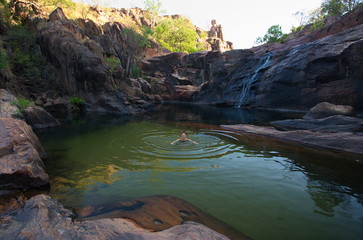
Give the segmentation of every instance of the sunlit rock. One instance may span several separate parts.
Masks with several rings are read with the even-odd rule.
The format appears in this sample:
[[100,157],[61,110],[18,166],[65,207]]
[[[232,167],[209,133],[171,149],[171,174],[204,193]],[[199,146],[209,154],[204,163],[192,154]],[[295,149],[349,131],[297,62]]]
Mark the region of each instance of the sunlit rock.
[[42,160],[45,156],[45,152],[38,139],[32,130],[30,126],[23,121],[18,119],[8,118],[0,118],[0,190],[25,189],[45,187],[49,186],[49,178],[45,171],[45,167]]

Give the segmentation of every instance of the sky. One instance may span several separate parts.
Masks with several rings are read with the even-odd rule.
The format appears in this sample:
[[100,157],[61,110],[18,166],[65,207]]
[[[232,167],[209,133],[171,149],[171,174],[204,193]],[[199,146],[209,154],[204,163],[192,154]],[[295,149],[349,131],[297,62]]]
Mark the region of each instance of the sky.
[[[161,0],[162,4],[162,9],[166,10],[166,15],[180,14],[190,18],[195,25],[209,31],[211,19],[216,19],[218,24],[223,26],[224,39],[233,42],[235,49],[242,49],[249,48],[255,45],[256,38],[264,36],[270,26],[280,24],[284,33],[289,33],[292,26],[299,26],[299,21],[293,14],[298,11],[302,11],[308,13],[321,5],[322,0],[230,0]],[[144,8],[144,0],[107,0],[110,7],[125,8],[137,7]]]

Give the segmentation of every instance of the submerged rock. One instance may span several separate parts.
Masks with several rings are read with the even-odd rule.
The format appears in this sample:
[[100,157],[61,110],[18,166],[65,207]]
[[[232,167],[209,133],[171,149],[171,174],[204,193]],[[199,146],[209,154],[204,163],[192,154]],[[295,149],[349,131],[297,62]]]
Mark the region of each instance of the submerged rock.
[[323,102],[318,104],[309,110],[309,112],[302,118],[307,119],[319,119],[328,117],[334,115],[348,115],[348,116],[353,114],[353,107],[352,107],[348,105],[335,105],[327,102]]
[[31,107],[28,107],[23,110],[24,115],[28,123],[35,129],[47,128],[52,127],[60,126],[60,124],[58,120],[54,118],[51,114],[46,111],[41,107],[35,106]]
[[157,232],[152,232],[138,227],[129,220],[118,218],[99,219],[90,221],[77,221],[76,216],[73,212],[65,208],[57,201],[46,195],[38,195],[25,202],[22,207],[9,213],[0,216],[0,220],[2,224],[0,224],[1,237],[4,239],[45,239],[49,240],[56,239],[100,239],[155,240],[182,240],[186,239],[195,240],[227,240],[228,238],[216,232],[209,228],[194,222],[187,222],[181,225],[175,226],[163,231]]
[[0,190],[26,189],[44,187],[49,186],[49,178],[45,171],[45,167],[42,160],[45,156],[45,152],[39,141],[39,140],[32,130],[30,126],[23,121],[18,119],[8,118],[0,118]]
[[[189,222],[189,221],[198,222],[232,239],[249,239],[249,238],[224,222],[204,212],[183,199],[171,196],[151,196],[138,198],[113,204],[110,206],[91,206],[80,209],[77,211],[81,220],[92,220],[106,218],[123,218],[130,219],[138,225],[145,229],[149,229],[155,231],[160,231]],[[209,239],[204,237],[201,239]]]

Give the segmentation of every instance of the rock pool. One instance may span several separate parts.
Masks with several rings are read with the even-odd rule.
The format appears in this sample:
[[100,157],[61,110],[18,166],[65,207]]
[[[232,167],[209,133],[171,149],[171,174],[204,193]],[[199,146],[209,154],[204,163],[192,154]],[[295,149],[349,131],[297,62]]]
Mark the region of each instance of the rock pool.
[[[274,239],[363,239],[363,167],[352,158],[321,151],[261,140],[256,141],[251,137],[243,137],[233,132],[220,129],[217,125],[242,123],[265,124],[270,121],[292,117],[286,114],[263,111],[255,111],[231,108],[227,109],[186,105],[161,106],[157,112],[141,117],[99,116],[92,114],[66,119],[62,127],[39,132],[38,134],[48,154],[46,169],[51,179],[51,190],[50,195],[58,199],[66,206],[77,208],[89,205],[101,205],[137,197],[162,194],[180,197],[224,221],[255,240]],[[185,143],[172,145],[169,143],[177,138],[182,130],[186,130],[189,137],[200,144]]]

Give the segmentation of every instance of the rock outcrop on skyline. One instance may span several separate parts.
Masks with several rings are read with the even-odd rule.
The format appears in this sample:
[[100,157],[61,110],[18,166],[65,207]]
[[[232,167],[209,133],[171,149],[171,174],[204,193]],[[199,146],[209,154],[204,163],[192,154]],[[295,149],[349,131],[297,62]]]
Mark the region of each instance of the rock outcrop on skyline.
[[233,43],[228,41],[225,41],[223,33],[223,29],[222,25],[219,24],[218,25],[216,20],[212,20],[211,23],[211,27],[209,31],[208,32],[208,37],[206,41],[210,44],[210,47],[207,49],[210,51],[216,51],[223,52],[233,50]]

